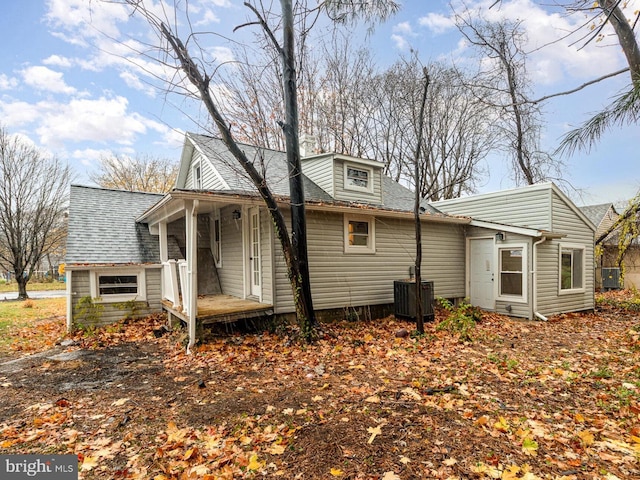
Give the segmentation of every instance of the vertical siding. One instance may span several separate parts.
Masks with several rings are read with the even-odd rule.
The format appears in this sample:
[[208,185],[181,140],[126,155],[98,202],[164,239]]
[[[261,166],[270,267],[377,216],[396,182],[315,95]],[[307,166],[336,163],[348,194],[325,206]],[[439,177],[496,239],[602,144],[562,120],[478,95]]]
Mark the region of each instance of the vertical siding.
[[[554,191],[552,199],[552,230],[566,235],[563,239],[546,242],[538,247],[538,310],[544,315],[550,315],[558,313],[590,309],[594,308],[594,256],[594,232]],[[585,287],[584,292],[569,294],[559,294],[559,258],[560,246],[563,242],[585,246]]]
[[[361,202],[366,202],[374,204],[382,204],[382,177],[381,168],[365,166],[372,169],[373,193],[365,192],[357,190],[349,190],[344,188],[344,177],[345,161],[334,160],[334,166],[333,170],[335,190],[334,198],[338,200]],[[357,166],[357,163],[353,162],[353,164]]]
[[218,271],[222,287],[222,293],[239,297],[244,299],[244,274],[243,251],[242,219],[236,220],[232,218],[232,211],[241,208],[237,205],[231,205],[222,208],[220,212],[221,230],[221,239],[222,267]]
[[[415,262],[415,235],[412,221],[382,217],[376,219],[375,234],[376,254],[344,254],[344,222],[342,213],[307,212],[307,229],[312,295],[315,309],[322,309],[393,303],[393,280],[408,278],[410,268]],[[450,298],[464,298],[464,273],[465,249],[463,227],[436,223],[423,223],[423,279],[434,281],[435,295]],[[277,312],[293,311],[292,295],[281,252],[276,248]]]
[[330,195],[334,197],[334,179],[332,166],[333,159],[332,155],[326,157],[306,159],[302,159],[302,169],[305,176],[306,176]]
[[470,216],[477,220],[481,220],[519,226],[547,230],[551,230],[550,218],[551,200],[551,188],[545,189],[532,189],[525,188],[518,190],[514,190],[496,194],[479,195],[475,196],[443,201],[434,203],[436,207],[447,213]]
[[[147,268],[145,271],[147,301],[137,303],[137,316],[140,317],[153,313],[161,311],[161,268]],[[73,311],[74,325],[77,326],[85,323],[84,319],[79,317],[79,313],[77,308],[78,302],[84,297],[91,295],[90,284],[90,278],[91,272],[88,270],[74,270],[72,276],[72,289],[73,294],[72,307]],[[116,322],[127,316],[128,310],[122,306],[124,302],[116,302],[114,303],[100,303],[99,319],[94,324],[97,326],[105,325]]]

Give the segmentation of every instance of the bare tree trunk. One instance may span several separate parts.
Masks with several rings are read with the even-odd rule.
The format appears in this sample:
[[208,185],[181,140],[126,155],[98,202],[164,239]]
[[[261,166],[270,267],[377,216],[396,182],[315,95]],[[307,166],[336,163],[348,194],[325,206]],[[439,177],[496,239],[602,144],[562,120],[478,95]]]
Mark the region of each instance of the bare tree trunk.
[[629,67],[632,81],[634,85],[640,83],[640,50],[633,30],[619,6],[620,2],[612,0],[599,0],[598,3],[607,16],[615,31],[619,42],[627,60]]
[[299,144],[297,93],[295,61],[295,49],[292,0],[281,0],[283,28],[283,47],[280,52],[283,64],[283,84],[285,115],[285,122],[282,126],[285,137],[289,179],[292,225],[292,247],[298,269],[299,278],[296,283],[299,287],[293,293],[300,326],[305,339],[311,340],[316,322],[313,309],[308,262],[305,203]]
[[312,305],[304,304],[305,298],[301,293],[310,285],[303,286],[304,278],[301,272],[296,253],[291,241],[283,214],[265,180],[235,141],[223,116],[216,106],[209,90],[209,76],[203,76],[179,38],[174,35],[165,25],[161,24],[160,29],[163,36],[168,41],[182,68],[192,84],[198,89],[202,101],[221,134],[223,142],[248,175],[264,201],[273,221],[276,235],[280,241],[292,288],[296,312],[303,335],[305,339],[311,340],[313,333],[313,316],[309,316],[308,312],[313,312]]
[[418,122],[418,131],[417,144],[415,154],[415,167],[414,171],[415,177],[415,192],[414,213],[415,225],[416,247],[415,274],[415,284],[416,292],[415,296],[416,302],[416,328],[419,333],[424,333],[424,316],[422,298],[422,278],[421,274],[422,252],[422,230],[420,216],[421,193],[420,162],[420,153],[422,149],[422,137],[424,125],[425,106],[427,99],[428,90],[430,79],[426,68],[424,68],[424,87]]

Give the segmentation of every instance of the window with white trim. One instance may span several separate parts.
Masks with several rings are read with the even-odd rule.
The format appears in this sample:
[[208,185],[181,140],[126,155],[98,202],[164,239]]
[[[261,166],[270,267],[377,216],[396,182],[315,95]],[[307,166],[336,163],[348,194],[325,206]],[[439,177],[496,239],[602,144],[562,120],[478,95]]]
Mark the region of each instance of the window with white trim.
[[585,250],[584,246],[569,245],[565,244],[560,244],[559,279],[559,288],[561,293],[569,293],[575,291],[580,291],[584,290],[585,280]]
[[144,269],[137,270],[131,269],[112,269],[114,270],[94,271],[90,277],[90,286],[92,298],[105,302],[136,300],[142,301],[146,300],[145,273]]
[[526,251],[524,246],[509,245],[498,249],[498,266],[499,270],[498,293],[499,297],[524,299],[526,288]]
[[202,174],[201,165],[200,163],[196,163],[193,167],[193,188],[198,190],[202,189]]
[[355,190],[369,192],[373,192],[373,170],[369,168],[361,166],[357,166],[350,164],[344,164],[344,188],[350,190]]
[[344,219],[344,226],[345,252],[350,253],[375,253],[375,217],[345,216]]

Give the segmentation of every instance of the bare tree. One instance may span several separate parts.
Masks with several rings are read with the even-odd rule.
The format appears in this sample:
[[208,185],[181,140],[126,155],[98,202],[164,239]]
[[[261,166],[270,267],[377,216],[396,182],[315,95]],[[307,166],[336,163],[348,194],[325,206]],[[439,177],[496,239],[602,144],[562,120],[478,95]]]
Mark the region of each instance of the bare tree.
[[424,180],[419,190],[422,197],[433,201],[455,197],[475,191],[476,183],[484,176],[481,164],[493,145],[495,132],[491,129],[487,106],[472,94],[462,73],[438,63],[428,65],[431,82],[428,92],[423,128],[419,130],[421,98],[424,88],[424,75],[419,61],[415,57],[399,61],[380,75],[374,99],[378,107],[376,127],[377,133],[374,146],[377,157],[385,160],[388,174],[397,180],[415,185],[413,158],[418,136],[422,136],[422,154],[420,160],[420,176]]
[[[190,30],[184,42],[179,36],[177,14],[173,12],[171,22],[166,14],[155,14],[156,10],[146,6],[143,0],[124,0],[133,10],[135,14],[141,15],[154,30],[158,38],[158,44],[149,46],[156,48],[164,65],[176,67],[180,73],[179,81],[188,81],[196,91],[195,96],[202,103],[228,149],[251,180],[265,203],[274,223],[276,233],[281,245],[292,289],[297,318],[303,338],[309,341],[315,336],[315,315],[313,310],[308,267],[303,179],[300,165],[295,45],[293,4],[291,0],[280,0],[280,13],[270,10],[260,2],[243,2],[255,19],[242,26],[259,25],[282,65],[283,112],[275,119],[282,129],[284,134],[289,175],[290,195],[290,208],[292,220],[292,231],[290,236],[283,212],[269,187],[267,180],[259,169],[260,165],[248,158],[236,141],[228,121],[222,110],[223,103],[217,100],[211,89],[211,81],[217,70],[203,57],[192,56],[192,51],[199,55],[203,53],[200,41],[204,35]],[[366,17],[392,11],[395,3],[390,0],[377,0],[364,4],[342,0],[326,0],[317,7],[318,11],[325,10],[341,20],[350,20],[350,14]],[[176,81],[170,87],[176,88]]]
[[72,177],[69,167],[60,163],[57,159],[48,157],[33,146],[15,136],[11,136],[4,128],[0,128],[0,259],[13,269],[19,290],[18,299],[28,299],[27,285],[40,261],[56,243],[55,236],[62,231],[67,205],[68,188]]
[[489,61],[489,67],[484,69],[479,76],[480,81],[471,86],[477,95],[493,107],[494,126],[499,130],[499,137],[504,139],[501,148],[512,157],[512,172],[516,183],[533,184],[559,175],[560,163],[553,160],[550,155],[542,150],[540,146],[541,114],[539,106],[531,102],[529,97],[530,91],[526,69],[526,55],[523,49],[524,39],[520,23],[513,23],[506,21],[490,22],[467,11],[456,15],[458,28],[468,41],[478,49]]
[[146,155],[139,155],[133,158],[122,155],[115,155],[108,157],[101,157],[99,172],[90,174],[89,178],[98,185],[104,188],[118,189],[132,191],[163,193],[167,192],[174,187],[179,167],[177,163],[165,158],[156,158]]

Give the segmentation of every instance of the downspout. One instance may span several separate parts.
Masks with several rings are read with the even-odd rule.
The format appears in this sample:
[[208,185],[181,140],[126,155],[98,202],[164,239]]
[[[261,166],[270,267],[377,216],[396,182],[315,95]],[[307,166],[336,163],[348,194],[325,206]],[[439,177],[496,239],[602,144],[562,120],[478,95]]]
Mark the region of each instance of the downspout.
[[187,299],[189,320],[188,324],[189,342],[187,346],[187,353],[190,354],[196,340],[197,304],[197,229],[198,220],[197,218],[199,201],[194,199],[189,215],[188,243],[188,260],[187,267],[188,289],[189,294]]
[[547,241],[547,237],[543,237],[538,241],[534,242],[533,247],[533,258],[532,287],[532,293],[533,313],[535,317],[542,321],[548,321],[547,317],[546,317],[537,311],[537,246]]

